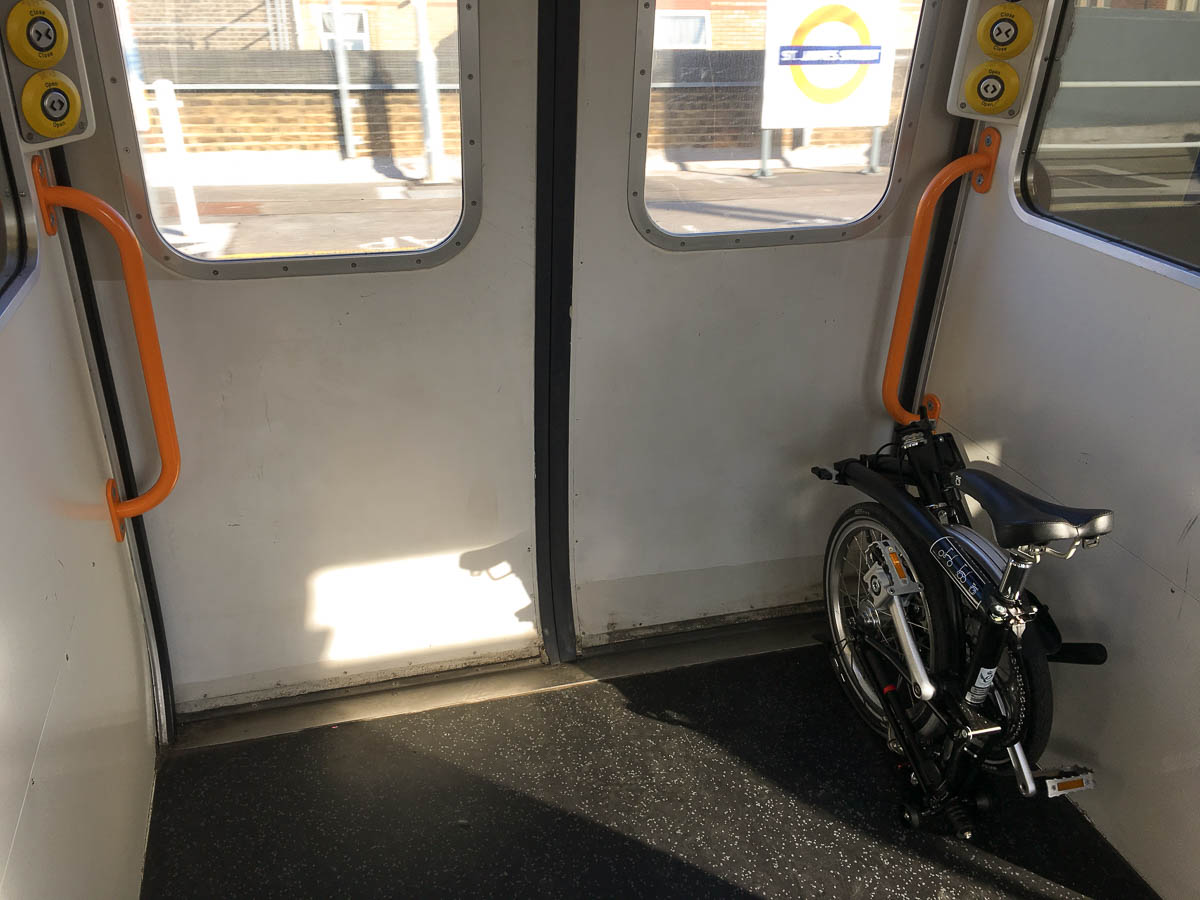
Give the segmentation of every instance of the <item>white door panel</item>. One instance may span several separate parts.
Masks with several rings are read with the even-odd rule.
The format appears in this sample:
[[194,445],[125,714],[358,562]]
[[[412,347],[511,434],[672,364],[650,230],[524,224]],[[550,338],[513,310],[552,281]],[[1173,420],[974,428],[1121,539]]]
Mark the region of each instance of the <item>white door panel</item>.
[[[916,192],[900,184],[904,198],[874,230],[854,240],[748,249],[668,252],[649,244],[631,223],[627,194],[636,8],[620,14],[585,3],[583,10],[574,292],[572,323],[571,518],[577,630],[585,647],[685,620],[752,615],[819,598],[820,564],[829,525],[852,498],[817,482],[809,468],[873,448],[885,440],[890,427],[879,398],[883,359]],[[953,127],[931,90],[924,98],[920,128],[905,179],[916,187],[945,161]],[[939,70],[953,54],[942,52],[957,36],[957,22],[938,35],[933,56]]]
[[[162,279],[152,286],[185,459],[185,473],[169,503],[148,516],[180,705],[202,699],[323,681],[326,686],[420,671],[428,664],[480,656],[537,654],[532,590],[531,292],[501,291],[471,276],[470,252],[438,269],[412,277],[408,291],[396,292],[394,275],[351,276],[336,287],[322,277],[287,283],[229,282],[218,286]],[[507,544],[488,567],[492,576],[460,566],[462,553]]]
[[[460,254],[428,271],[206,282],[184,279],[152,264],[151,285],[184,461],[179,486],[166,503],[146,516],[181,712],[476,663],[537,656],[541,646],[534,592],[533,515],[533,387],[536,5],[528,0],[517,9],[481,9],[481,82],[485,159],[481,224]],[[89,241],[130,434],[140,479],[152,479],[158,471],[136,358],[107,244]],[[111,197],[112,160],[83,159],[83,150],[71,159],[79,182]]]

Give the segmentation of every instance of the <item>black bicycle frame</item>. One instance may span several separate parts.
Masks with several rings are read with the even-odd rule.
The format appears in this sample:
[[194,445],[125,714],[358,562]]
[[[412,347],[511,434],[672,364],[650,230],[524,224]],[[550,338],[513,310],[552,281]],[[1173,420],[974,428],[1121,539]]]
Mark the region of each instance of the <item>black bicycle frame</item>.
[[[857,642],[856,651],[880,699],[894,735],[904,750],[924,791],[931,796],[950,796],[969,778],[973,768],[963,759],[969,751],[971,723],[964,720],[963,703],[969,703],[973,688],[979,688],[974,705],[982,703],[1011,635],[1007,613],[1013,601],[1005,597],[998,582],[945,524],[967,524],[967,514],[960,495],[947,476],[964,465],[951,436],[933,434],[929,426],[917,425],[906,433],[922,435],[897,456],[868,456],[840,461],[834,465],[836,483],[853,486],[888,509],[914,538],[922,543],[955,585],[980,625],[971,658],[959,683],[941,684],[930,704],[938,716],[955,727],[952,747],[940,767],[927,758],[905,712],[894,681],[887,672],[886,664],[907,675],[907,668],[883,647],[874,645],[865,635]],[[908,488],[916,488],[917,498]]]

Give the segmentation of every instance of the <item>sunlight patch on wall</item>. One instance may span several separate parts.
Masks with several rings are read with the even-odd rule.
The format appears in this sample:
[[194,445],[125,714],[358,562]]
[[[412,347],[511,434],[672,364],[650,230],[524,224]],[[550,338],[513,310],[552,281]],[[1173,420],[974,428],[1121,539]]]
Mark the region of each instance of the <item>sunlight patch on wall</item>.
[[986,463],[996,466],[1000,466],[1002,462],[1001,455],[1001,442],[997,440],[986,440],[968,441],[964,439],[964,451],[971,461]]
[[443,646],[506,647],[535,639],[534,613],[530,596],[508,562],[502,562],[488,570],[473,573],[461,567],[461,551],[420,557],[332,567],[317,571],[309,579],[308,627],[329,632],[329,641],[321,659],[344,661],[396,656]]

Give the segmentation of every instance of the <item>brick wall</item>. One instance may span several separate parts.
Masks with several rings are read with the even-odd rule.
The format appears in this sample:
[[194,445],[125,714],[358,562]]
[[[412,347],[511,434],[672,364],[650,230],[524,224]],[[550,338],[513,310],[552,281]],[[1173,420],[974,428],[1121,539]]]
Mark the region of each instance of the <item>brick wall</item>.
[[762,49],[764,43],[765,23],[765,0],[712,0],[710,10],[713,50]]
[[[327,0],[298,0],[294,3],[277,0],[269,11],[265,0],[128,0],[129,14],[134,36],[140,47],[165,47],[220,50],[321,49],[320,14],[328,8]],[[346,0],[342,5],[346,12],[366,12],[369,47],[378,50],[408,50],[416,48],[415,16],[410,4],[393,0]],[[427,0],[427,11],[431,42],[439,53],[445,44],[457,42],[458,11],[457,0]]]
[[200,0],[196,2],[182,2],[178,0],[129,0],[128,8],[134,36],[138,46],[166,46],[197,49],[268,50],[271,46],[266,5],[262,0]]
[[[338,150],[340,125],[335,91],[224,90],[220,91],[179,91],[186,147],[193,152],[240,150]],[[740,147],[757,154],[760,140],[761,86],[744,87],[656,88],[650,95],[649,149],[700,148],[723,150]],[[418,158],[423,152],[419,99],[416,91],[352,91],[352,122],[360,154]],[[460,149],[459,97],[456,91],[440,92],[445,152],[456,156]],[[810,140],[819,145],[869,142],[870,128],[815,129]],[[899,116],[908,72],[908,59],[898,59],[893,82],[893,117]],[[152,128],[143,138],[144,149],[150,153],[163,149],[152,92],[148,96]]]
[[[182,105],[179,111],[187,149],[192,152],[243,150],[340,150],[340,123],[335,92],[315,91],[226,91],[181,91],[178,95]],[[352,92],[352,122],[359,155],[418,157],[423,154],[423,139],[418,94],[414,91],[378,91]],[[442,91],[440,96],[445,153],[458,156],[460,149],[459,99],[456,91]],[[142,137],[144,151],[155,152],[163,147],[152,93],[149,98],[152,129]]]
[[[706,9],[710,11],[712,50],[762,49],[764,44],[766,7],[765,0],[707,0],[703,4],[692,0],[675,0],[668,5],[660,1],[657,7],[681,9],[687,8]],[[921,0],[900,0],[897,5],[897,47],[907,49],[912,47],[921,6]],[[1117,2],[1166,2],[1166,0],[1113,0]]]
[[[651,150],[666,150],[680,148],[706,148],[717,149],[746,148],[755,157],[760,147],[762,95],[761,84],[750,87],[724,87],[668,88],[653,89],[651,93],[648,145]],[[871,139],[871,128],[842,128],[838,129],[815,129],[810,137],[813,144],[826,145],[866,143]],[[909,63],[907,56],[897,60],[892,91],[892,119],[898,117],[905,93]]]

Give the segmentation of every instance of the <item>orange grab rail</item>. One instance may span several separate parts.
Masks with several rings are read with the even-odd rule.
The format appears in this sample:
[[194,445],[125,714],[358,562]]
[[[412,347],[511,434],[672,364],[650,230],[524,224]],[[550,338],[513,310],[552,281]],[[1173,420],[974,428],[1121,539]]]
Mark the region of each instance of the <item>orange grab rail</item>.
[[[916,299],[923,272],[935,207],[945,190],[960,177],[970,174],[972,189],[985,194],[990,188],[1000,141],[998,130],[990,127],[983,130],[974,153],[956,159],[936,174],[921,196],[915,215],[888,352],[883,381],[882,394],[885,407],[897,423],[907,426],[921,417],[906,409],[899,397],[901,375],[909,341]],[[927,394],[921,401],[931,419],[939,418],[941,403],[936,394]]]
[[181,462],[179,446],[141,248],[129,224],[114,208],[95,196],[74,188],[49,184],[42,157],[33,157],[32,172],[45,229],[50,236],[57,233],[57,220],[53,207],[71,208],[90,216],[102,225],[113,238],[118,248],[161,464],[160,474],[154,484],[141,495],[124,500],[120,500],[114,478],[109,478],[104,491],[116,540],[120,543],[124,536],[123,521],[128,518],[141,515],[163,502],[178,482]]

